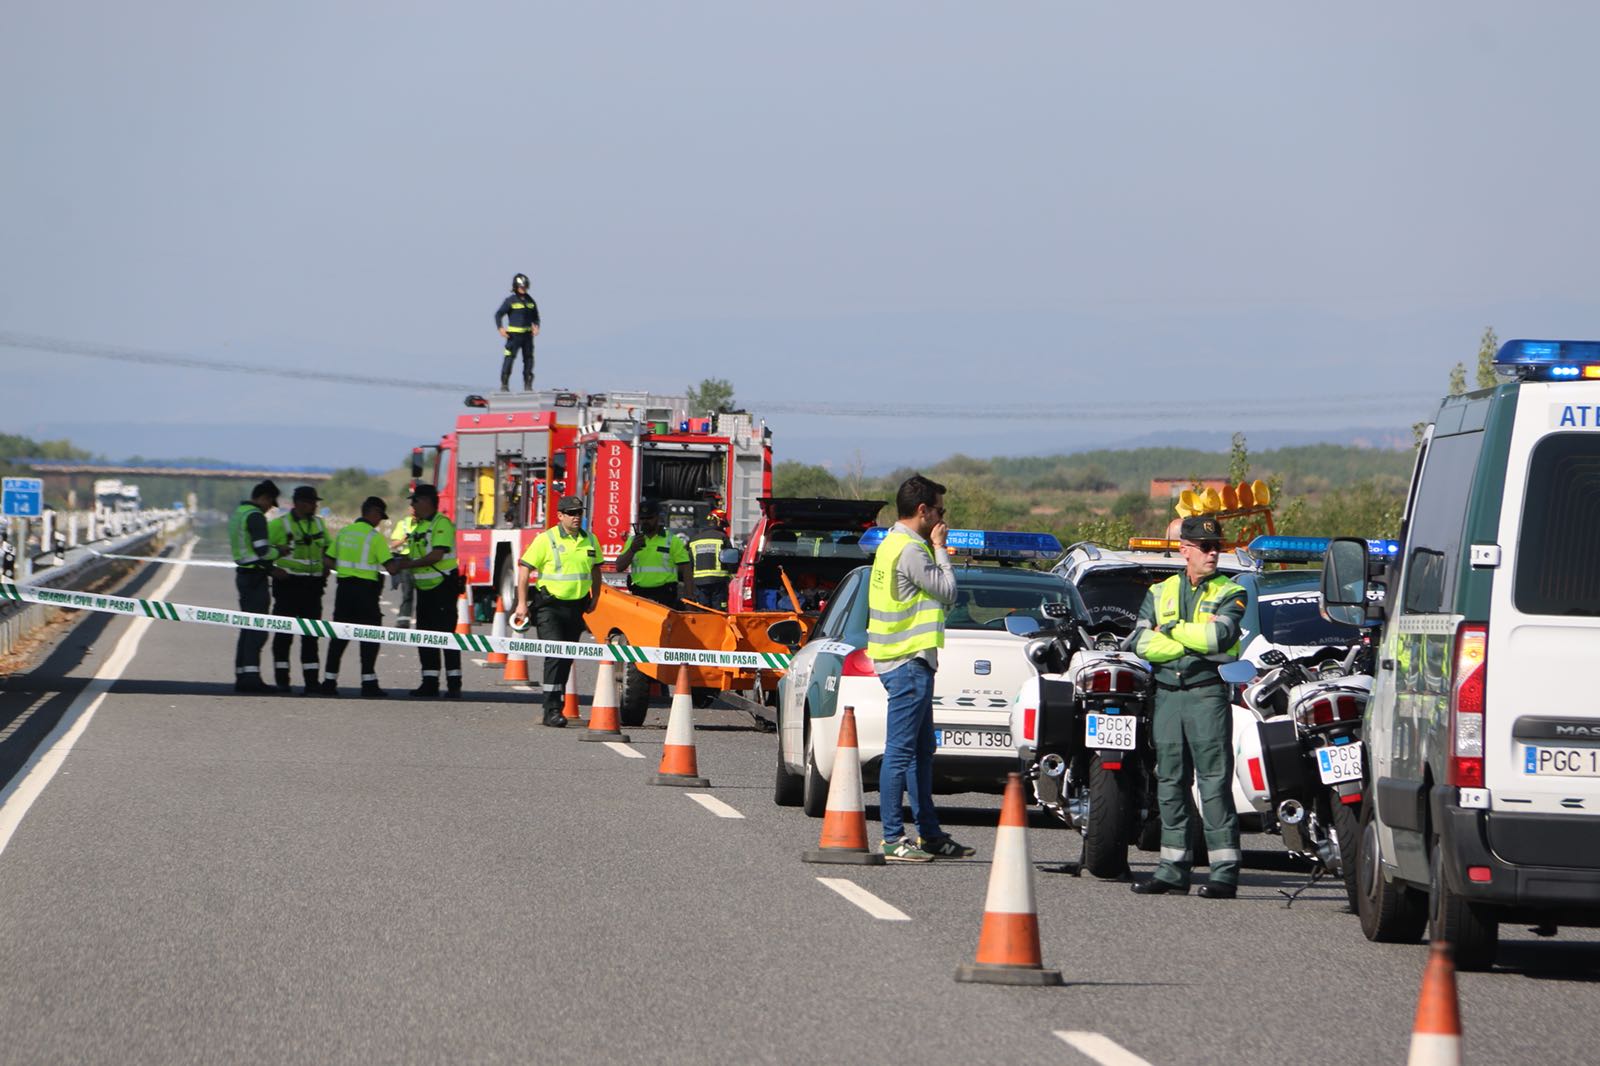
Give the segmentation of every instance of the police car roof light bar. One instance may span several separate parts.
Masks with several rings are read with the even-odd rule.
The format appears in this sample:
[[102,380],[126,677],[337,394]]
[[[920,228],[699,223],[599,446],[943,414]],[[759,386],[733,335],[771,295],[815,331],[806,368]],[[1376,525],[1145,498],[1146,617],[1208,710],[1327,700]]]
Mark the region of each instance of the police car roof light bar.
[[[1251,555],[1263,561],[1278,562],[1308,562],[1323,558],[1332,539],[1325,537],[1293,536],[1274,535],[1258,537],[1251,541],[1247,549]],[[1399,554],[1399,543],[1396,539],[1366,539],[1369,555],[1379,558],[1390,558]]]
[[[1059,541],[1053,534],[961,529],[950,529],[947,534],[946,547],[953,553],[988,559],[1024,559],[1055,558],[1064,551]],[[862,534],[859,544],[864,552],[874,551],[889,532],[885,527],[873,527]]]
[[1494,362],[1497,368],[1525,380],[1568,380],[1600,378],[1600,341],[1514,339],[1503,344],[1497,353]]

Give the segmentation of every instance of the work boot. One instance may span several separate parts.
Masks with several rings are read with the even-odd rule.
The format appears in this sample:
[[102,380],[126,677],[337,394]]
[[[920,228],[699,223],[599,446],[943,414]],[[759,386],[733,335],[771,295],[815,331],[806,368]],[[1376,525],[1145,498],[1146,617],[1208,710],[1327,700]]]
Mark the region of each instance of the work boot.
[[387,698],[388,694],[385,690],[381,689],[376,682],[364,682],[361,686],[361,695],[363,698],[376,699],[382,699]]
[[320,671],[317,669],[309,669],[304,672],[304,680],[305,684],[303,695],[310,696],[314,696],[320,694],[321,683],[320,682]]
[[525,375],[523,379],[523,392],[529,392],[533,391],[533,375]]
[[236,676],[235,693],[259,694],[270,693],[276,691],[263,682],[257,674],[241,674]]
[[291,693],[290,674],[288,668],[275,670],[275,678],[276,690],[281,693]]
[[337,681],[330,678],[323,681],[318,689],[318,693],[323,696],[330,697],[339,697],[339,691]]
[[559,709],[552,710],[546,709],[544,716],[543,723],[546,727],[557,728],[564,728],[567,722],[561,710]]
[[500,392],[509,392],[510,390],[509,386],[510,374],[509,372],[502,374],[500,380]]
[[440,687],[437,680],[430,679],[423,681],[418,688],[411,690],[410,695],[415,698],[437,698],[440,694]]
[[446,691],[446,697],[452,699],[458,699],[462,698],[462,686],[458,684],[449,685]]

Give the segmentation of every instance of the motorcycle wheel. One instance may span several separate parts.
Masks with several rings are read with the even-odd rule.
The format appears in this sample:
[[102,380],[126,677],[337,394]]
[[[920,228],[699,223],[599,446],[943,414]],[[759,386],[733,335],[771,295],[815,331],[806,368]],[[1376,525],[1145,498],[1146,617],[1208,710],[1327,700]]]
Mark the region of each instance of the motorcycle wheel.
[[1350,913],[1357,913],[1359,888],[1357,876],[1361,830],[1359,811],[1361,804],[1345,805],[1336,790],[1329,790],[1330,824],[1334,838],[1340,865],[1339,873],[1345,887]]
[[1137,798],[1133,790],[1136,775],[1103,769],[1097,759],[1091,766],[1089,784],[1089,810],[1084,833],[1084,867],[1091,875],[1101,879],[1119,879],[1128,873],[1128,842],[1133,814],[1137,809]]

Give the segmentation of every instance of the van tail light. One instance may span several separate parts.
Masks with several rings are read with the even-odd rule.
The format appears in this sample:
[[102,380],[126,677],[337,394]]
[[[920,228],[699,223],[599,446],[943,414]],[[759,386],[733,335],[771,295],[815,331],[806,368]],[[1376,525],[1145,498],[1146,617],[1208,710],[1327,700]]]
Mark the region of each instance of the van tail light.
[[1028,741],[1033,741],[1035,737],[1037,718],[1037,708],[1028,707],[1023,709],[1023,738]]
[[875,676],[876,672],[871,661],[863,647],[851,652],[844,658],[841,669],[842,676],[851,677],[864,677]]
[[1454,674],[1449,706],[1452,749],[1447,772],[1447,783],[1461,787],[1484,788],[1484,728],[1487,638],[1487,626],[1482,624],[1464,623],[1457,630],[1454,649]]

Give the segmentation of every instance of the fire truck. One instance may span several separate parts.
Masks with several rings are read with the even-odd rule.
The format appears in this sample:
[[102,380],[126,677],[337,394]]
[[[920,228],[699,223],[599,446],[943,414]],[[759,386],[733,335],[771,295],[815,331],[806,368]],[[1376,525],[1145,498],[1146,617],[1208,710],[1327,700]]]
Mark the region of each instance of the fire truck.
[[602,545],[607,583],[626,583],[613,566],[635,524],[640,499],[656,500],[668,529],[686,535],[705,524],[712,509],[721,508],[728,514],[730,539],[742,544],[761,518],[760,499],[772,492],[771,430],[744,412],[702,418],[689,416],[687,397],[637,392],[581,393],[563,389],[466,397],[466,410],[439,442],[413,449],[413,480],[432,478],[440,493],[440,509],[457,524],[457,561],[475,605],[502,595],[509,611],[515,599],[517,561],[537,533],[554,524],[558,499],[570,493],[586,501],[586,525]]

